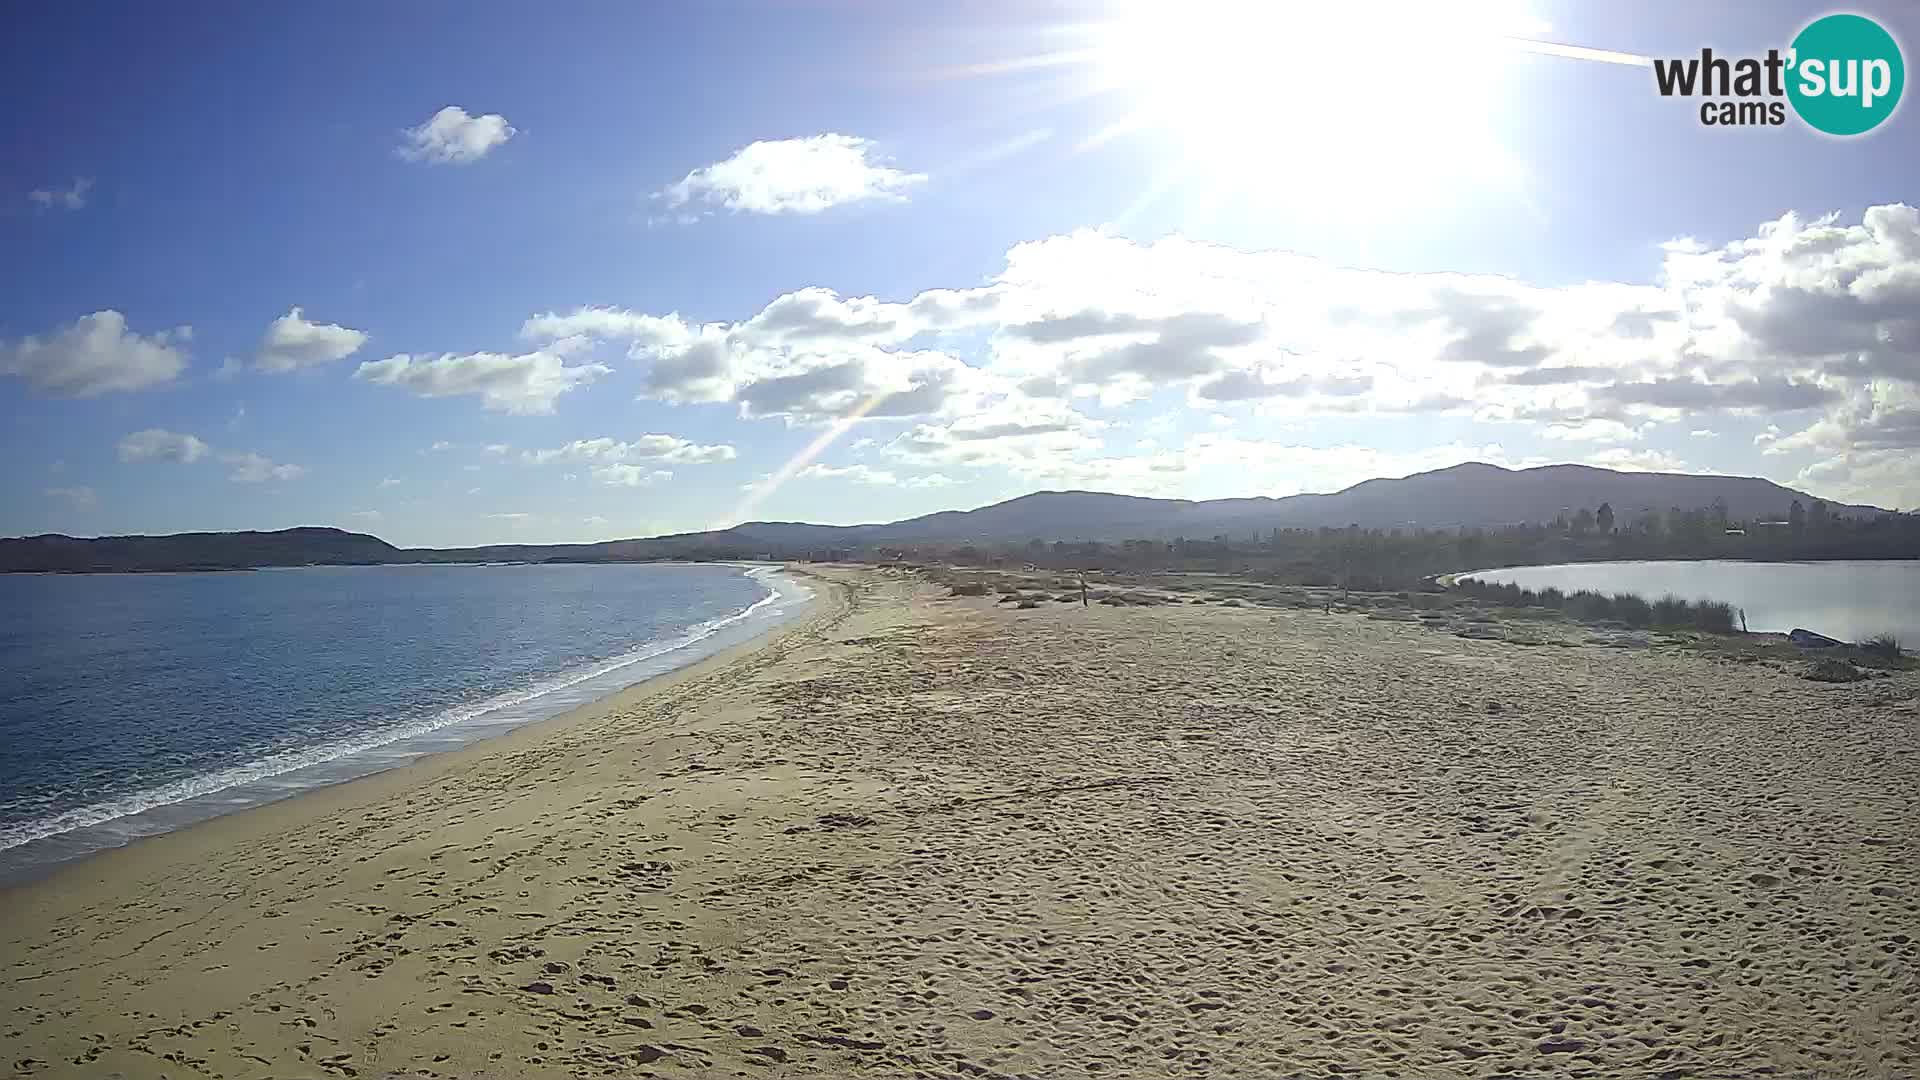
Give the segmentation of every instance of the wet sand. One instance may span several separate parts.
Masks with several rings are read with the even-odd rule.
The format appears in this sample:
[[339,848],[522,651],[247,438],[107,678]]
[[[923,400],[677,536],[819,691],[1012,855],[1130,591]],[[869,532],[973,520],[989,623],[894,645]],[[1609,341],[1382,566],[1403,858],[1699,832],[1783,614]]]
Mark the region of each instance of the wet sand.
[[1836,686],[1671,648],[1527,647],[1335,613],[1208,605],[1018,609],[880,572],[836,570],[819,606],[790,629],[572,715],[440,759],[202,825],[95,858],[0,896],[0,1065],[25,1075],[168,1077],[832,1076],[1412,1076],[1915,1077],[1920,1060],[1920,673]]

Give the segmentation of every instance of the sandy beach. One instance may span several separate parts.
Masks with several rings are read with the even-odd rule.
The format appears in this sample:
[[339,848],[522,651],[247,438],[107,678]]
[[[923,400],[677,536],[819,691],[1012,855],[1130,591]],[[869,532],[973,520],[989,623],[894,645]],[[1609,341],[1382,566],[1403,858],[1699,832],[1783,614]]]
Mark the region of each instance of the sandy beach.
[[149,1078],[630,1076],[1175,1077],[1407,1076],[1916,1077],[1920,1054],[1920,672],[1835,686],[1679,648],[1527,647],[1335,612],[1218,605],[1015,608],[882,570],[824,569],[817,605],[789,628],[587,708],[461,752],[145,841],[0,894],[0,1064],[17,1075]]

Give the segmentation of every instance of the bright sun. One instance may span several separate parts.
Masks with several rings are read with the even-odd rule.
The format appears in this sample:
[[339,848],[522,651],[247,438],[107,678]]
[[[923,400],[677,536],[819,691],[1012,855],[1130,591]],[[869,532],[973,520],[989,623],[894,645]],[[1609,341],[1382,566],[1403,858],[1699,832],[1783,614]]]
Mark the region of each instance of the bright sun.
[[1547,29],[1516,0],[1356,0],[1307,3],[1294,0],[1136,0],[1093,29],[1096,43],[1089,53],[1096,92],[1114,90],[1127,102],[1125,119],[1089,138],[1090,144],[1138,130],[1165,133],[1179,149],[1176,183],[1208,185],[1291,202],[1352,205],[1381,196],[1456,195],[1463,186],[1519,187],[1518,163],[1499,143],[1492,120],[1508,107],[1506,77],[1518,42],[1534,38]]

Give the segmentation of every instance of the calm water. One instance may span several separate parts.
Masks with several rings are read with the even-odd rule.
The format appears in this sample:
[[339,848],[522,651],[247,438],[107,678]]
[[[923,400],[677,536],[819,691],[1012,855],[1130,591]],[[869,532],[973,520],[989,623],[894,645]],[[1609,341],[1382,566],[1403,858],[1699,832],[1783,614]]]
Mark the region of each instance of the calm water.
[[743,640],[795,611],[807,590],[768,569],[712,565],[416,566],[277,569],[245,573],[0,577],[0,878],[17,878],[94,850],[416,759],[556,713]]
[[1920,644],[1920,561],[1848,561],[1805,563],[1718,561],[1647,561],[1522,567],[1476,572],[1473,577],[1530,588],[1588,589],[1605,593],[1632,592],[1653,600],[1669,593],[1688,599],[1704,598],[1726,602],[1744,609],[1750,631],[1781,633],[1799,626],[1843,640],[1856,640],[1883,632],[1893,632],[1910,648]]

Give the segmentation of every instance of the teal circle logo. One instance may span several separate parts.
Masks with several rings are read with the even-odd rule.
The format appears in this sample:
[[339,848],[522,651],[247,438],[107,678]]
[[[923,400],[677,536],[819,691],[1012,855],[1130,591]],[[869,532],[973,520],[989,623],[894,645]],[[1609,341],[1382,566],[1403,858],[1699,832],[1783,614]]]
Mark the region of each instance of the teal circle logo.
[[1885,121],[1897,108],[1904,86],[1904,61],[1898,44],[1890,33],[1870,18],[1854,14],[1831,14],[1818,19],[1802,29],[1792,42],[1787,93],[1795,112],[1812,128],[1830,135],[1846,137],[1867,133]]

